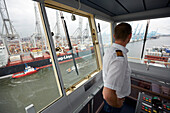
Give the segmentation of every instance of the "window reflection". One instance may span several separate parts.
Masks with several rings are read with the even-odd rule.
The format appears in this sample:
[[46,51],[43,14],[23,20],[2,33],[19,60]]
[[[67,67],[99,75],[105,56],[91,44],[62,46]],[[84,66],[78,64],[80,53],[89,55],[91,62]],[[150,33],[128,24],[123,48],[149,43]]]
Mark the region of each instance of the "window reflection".
[[[16,0],[14,1],[10,0],[6,1],[2,0],[0,2],[1,7],[0,9],[4,15],[1,15],[2,19],[0,20],[2,25],[7,27],[2,27],[1,31],[0,40],[0,90],[1,88],[0,94],[1,98],[0,99],[0,112],[5,113],[9,113],[13,112],[18,113],[24,113],[24,110],[28,105],[33,104],[37,112],[61,96],[60,89],[57,84],[50,58],[50,54],[48,50],[46,38],[44,34],[44,29],[43,31],[40,15],[37,4],[35,2],[26,0]],[[7,13],[4,9],[8,10],[9,17],[8,18]],[[5,7],[5,2],[6,4],[7,7]]]
[[[74,84],[85,78],[85,77],[93,72],[97,69],[96,58],[92,41],[91,33],[90,31],[88,18],[76,15],[75,14],[76,20],[72,22],[71,18],[72,14],[66,12],[62,12],[55,9],[48,8],[46,7],[48,19],[50,24],[50,27],[52,31],[55,35],[53,36],[54,44],[56,49],[56,53],[58,57],[58,61],[64,83],[64,87],[67,89],[73,85]],[[67,38],[63,28],[63,24],[61,19],[61,15],[63,15],[67,25],[68,33],[70,38],[72,49],[73,50],[70,50]],[[78,72],[80,74],[77,74],[76,69],[77,66]],[[73,54],[75,59],[75,64],[73,58]]]

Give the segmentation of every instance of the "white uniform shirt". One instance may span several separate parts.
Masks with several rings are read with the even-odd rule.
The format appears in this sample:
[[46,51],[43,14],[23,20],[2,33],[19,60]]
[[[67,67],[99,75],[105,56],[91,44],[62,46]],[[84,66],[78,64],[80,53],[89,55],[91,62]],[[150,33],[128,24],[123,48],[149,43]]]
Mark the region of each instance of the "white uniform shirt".
[[[113,44],[107,51],[104,56],[103,61],[103,75],[104,87],[106,87],[113,90],[116,90],[116,95],[117,93],[118,98],[122,98],[129,95],[131,91],[131,79],[130,81],[131,70],[128,64],[127,57],[126,53],[128,52],[128,48],[127,50],[124,46],[114,43]],[[122,56],[117,55],[116,50],[121,50],[123,54]]]

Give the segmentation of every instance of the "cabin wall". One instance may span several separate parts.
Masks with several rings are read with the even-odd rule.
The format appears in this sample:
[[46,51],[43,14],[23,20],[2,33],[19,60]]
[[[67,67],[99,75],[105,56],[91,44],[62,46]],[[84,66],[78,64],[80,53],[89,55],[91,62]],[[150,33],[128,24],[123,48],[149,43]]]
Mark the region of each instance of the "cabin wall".
[[[103,85],[102,84],[102,72],[99,72],[99,73],[88,81],[73,92],[70,95],[66,96],[63,97],[43,111],[41,112],[44,113],[55,113],[57,111],[59,113],[71,113],[76,112],[74,113],[83,112],[83,110],[84,106],[88,105],[96,96],[101,96],[101,90]],[[102,101],[98,102],[99,105],[98,106],[102,104]],[[96,103],[95,105],[95,111],[96,109]],[[100,93],[100,94],[98,93],[99,91]],[[88,89],[87,87],[88,85]]]

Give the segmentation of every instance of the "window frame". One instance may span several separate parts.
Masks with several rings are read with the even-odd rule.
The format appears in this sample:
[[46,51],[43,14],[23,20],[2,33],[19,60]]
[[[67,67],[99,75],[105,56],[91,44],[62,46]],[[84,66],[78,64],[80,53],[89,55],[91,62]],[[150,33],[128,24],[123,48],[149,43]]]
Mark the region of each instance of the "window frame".
[[[49,39],[48,41],[50,41],[49,44],[51,49],[50,50],[51,54],[52,52],[52,59],[53,65],[55,68],[55,74],[56,72],[59,80],[59,83],[61,87],[61,90],[63,94],[63,96],[66,96],[71,93],[75,90],[80,86],[80,84],[84,83],[92,77],[96,75],[96,73],[100,72],[102,68],[102,64],[99,45],[97,34],[96,28],[95,24],[94,15],[91,14],[83,11],[79,10],[76,9],[57,2],[49,0],[44,1],[44,3],[41,3],[40,1],[40,7],[42,11],[41,12],[45,22],[44,23],[46,26],[46,29],[47,35]],[[53,43],[50,27],[49,28],[48,20],[45,8],[46,7],[58,10],[63,11],[70,13],[75,12],[74,14],[89,18],[88,19],[89,25],[91,33],[93,44],[94,49],[96,58],[97,69],[96,69],[91,73],[87,75],[87,76],[83,78],[78,82],[74,84],[70,87],[68,89],[64,89],[64,85],[61,73],[59,66],[59,64],[57,60],[57,55],[55,53],[55,49],[53,45]],[[76,10],[76,13],[75,11]]]

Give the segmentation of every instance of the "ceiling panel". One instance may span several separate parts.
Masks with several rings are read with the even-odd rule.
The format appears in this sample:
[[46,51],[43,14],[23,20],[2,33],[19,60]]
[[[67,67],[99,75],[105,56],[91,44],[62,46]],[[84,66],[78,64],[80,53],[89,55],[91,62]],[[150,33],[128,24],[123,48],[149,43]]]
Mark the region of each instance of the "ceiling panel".
[[96,4],[96,6],[102,7],[110,12],[111,12],[116,15],[125,14],[128,12],[122,7],[114,0],[86,0],[89,1],[91,3]]
[[[143,0],[119,0],[119,1],[122,5],[126,7],[127,10],[131,13],[143,11],[145,10],[144,7]],[[132,3],[133,3],[133,4],[132,5]]]
[[147,11],[148,10],[161,8],[166,7],[169,1],[170,0],[145,0],[146,6]]
[[81,0],[81,3],[85,4],[93,8],[98,10],[111,16],[115,16],[115,14],[110,11],[106,8],[101,5],[99,5],[92,1],[88,0]]
[[[111,16],[115,16],[131,13],[141,12],[150,10],[163,8],[168,7],[170,7],[170,0],[81,0],[81,3],[86,4],[86,5],[98,10],[102,12]],[[77,1],[79,0],[75,0]]]

